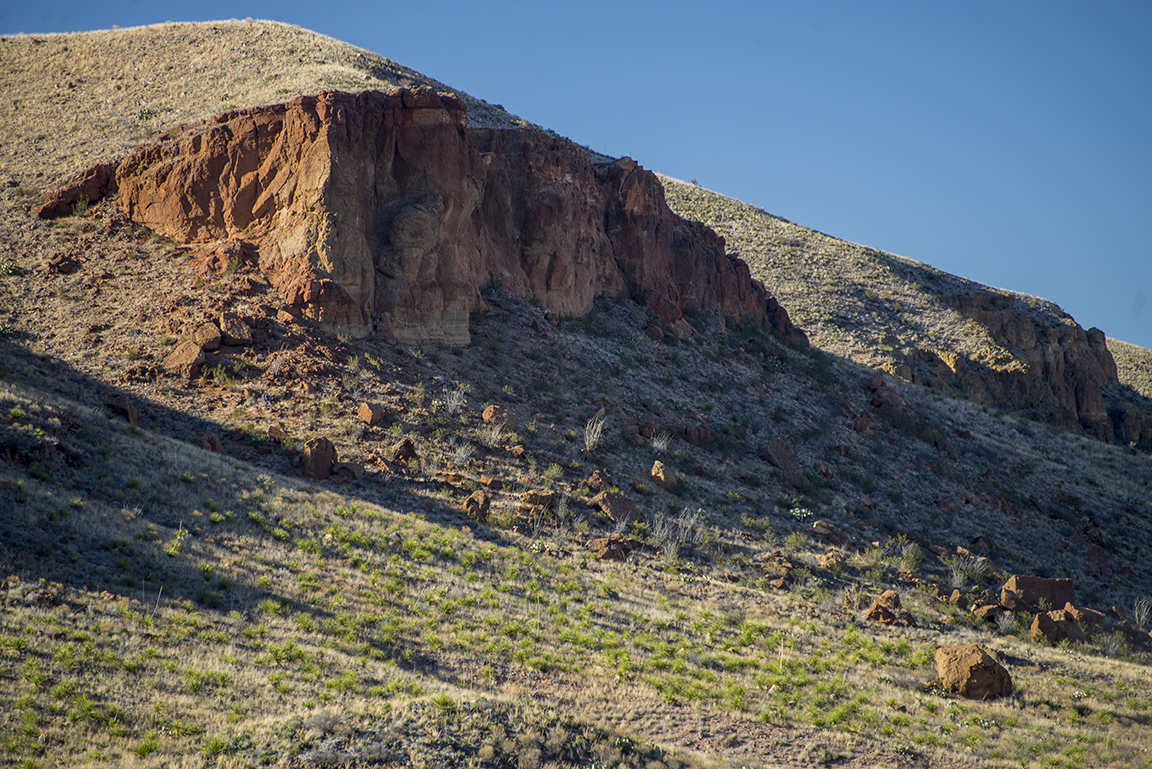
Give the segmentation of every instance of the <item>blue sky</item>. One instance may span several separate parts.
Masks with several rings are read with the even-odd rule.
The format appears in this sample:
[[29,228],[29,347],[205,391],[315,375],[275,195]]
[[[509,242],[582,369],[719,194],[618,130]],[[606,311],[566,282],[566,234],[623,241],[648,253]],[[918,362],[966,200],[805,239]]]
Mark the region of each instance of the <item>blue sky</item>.
[[1110,336],[1152,348],[1152,192],[1152,3],[714,2],[591,2],[414,0],[402,3],[197,2],[187,12],[139,1],[0,5],[0,32],[64,32],[154,23],[252,17],[293,23],[374,51],[603,152],[631,156],[648,168],[699,184],[831,235],[907,256],[974,280],[1055,300],[1084,326],[1099,326]]

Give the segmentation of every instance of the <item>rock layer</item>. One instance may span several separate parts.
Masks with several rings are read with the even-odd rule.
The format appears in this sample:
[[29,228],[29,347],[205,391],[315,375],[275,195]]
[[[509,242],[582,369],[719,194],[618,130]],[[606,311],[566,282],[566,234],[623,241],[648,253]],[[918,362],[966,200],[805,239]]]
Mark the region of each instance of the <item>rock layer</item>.
[[574,143],[532,130],[467,130],[463,101],[428,89],[391,92],[327,92],[282,104],[231,112],[167,133],[159,143],[140,148],[113,168],[90,169],[46,200],[40,216],[60,216],[81,193],[91,202],[115,191],[125,216],[184,244],[210,244],[231,238],[254,245],[260,267],[288,304],[331,330],[357,338],[373,334],[406,342],[467,344],[469,314],[485,308],[479,290],[494,282],[559,314],[581,315],[600,294],[626,294],[651,309],[658,331],[685,332],[684,312],[706,312],[730,319],[755,321],[800,344],[808,342],[784,310],[708,226],[679,218],[668,209],[660,180],[628,158],[598,166]]

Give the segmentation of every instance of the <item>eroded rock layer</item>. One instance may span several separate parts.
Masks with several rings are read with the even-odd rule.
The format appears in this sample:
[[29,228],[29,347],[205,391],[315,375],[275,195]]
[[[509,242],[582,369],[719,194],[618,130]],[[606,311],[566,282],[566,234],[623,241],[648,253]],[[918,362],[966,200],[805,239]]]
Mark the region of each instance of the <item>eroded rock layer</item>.
[[659,179],[629,159],[594,166],[585,152],[569,141],[530,130],[467,130],[463,101],[425,88],[392,92],[324,93],[277,105],[232,112],[170,132],[159,143],[142,147],[115,166],[90,169],[45,202],[41,216],[62,214],[80,196],[92,201],[115,191],[125,216],[184,244],[237,240],[254,246],[261,269],[290,306],[336,332],[356,338],[377,335],[406,342],[467,344],[469,314],[484,309],[479,290],[495,281],[559,314],[582,315],[599,294],[626,293],[650,309],[661,332],[688,333],[683,312],[705,312],[762,323],[786,339],[807,343],[786,312],[708,226],[681,219],[668,209]]

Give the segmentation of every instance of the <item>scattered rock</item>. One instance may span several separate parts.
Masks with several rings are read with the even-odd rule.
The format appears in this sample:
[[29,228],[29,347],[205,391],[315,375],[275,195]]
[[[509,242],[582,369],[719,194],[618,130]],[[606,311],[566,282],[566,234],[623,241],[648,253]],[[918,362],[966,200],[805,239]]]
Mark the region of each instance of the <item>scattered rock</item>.
[[464,502],[460,508],[469,519],[480,521],[486,521],[488,516],[491,502],[491,496],[482,490],[476,490]]
[[102,397],[102,401],[106,408],[114,414],[123,418],[132,425],[138,425],[139,421],[137,412],[134,406],[126,395],[121,394],[115,395],[111,394],[107,394]]
[[252,344],[252,336],[250,327],[236,314],[232,312],[223,312],[220,317],[219,324],[222,344],[232,346],[246,346]]
[[862,437],[868,439],[873,439],[877,437],[879,433],[879,427],[877,422],[870,412],[866,412],[857,418],[853,424],[853,430]]
[[1032,605],[1027,603],[1015,592],[1006,588],[1002,588],[999,600],[999,605],[1005,609],[1014,613],[1019,612],[1035,613],[1036,609]]
[[843,552],[838,549],[833,549],[818,557],[817,562],[819,568],[835,572],[842,568],[846,562]]
[[785,558],[781,551],[777,548],[761,565],[764,572],[764,578],[768,580],[770,585],[776,589],[785,590],[790,586],[793,569],[793,564]]
[[406,436],[391,447],[392,461],[406,464],[410,461],[419,458],[414,444],[410,437]]
[[502,426],[506,430],[510,431],[515,430],[518,423],[516,415],[508,410],[498,405],[493,404],[486,407],[482,413],[482,418],[485,424],[493,424]]
[[969,699],[983,700],[1009,696],[1012,691],[1012,682],[1008,671],[980,644],[941,647],[935,651],[935,663],[937,674],[944,689]]
[[585,482],[589,489],[599,492],[607,490],[616,486],[607,473],[597,468]]
[[808,488],[810,484],[801,472],[799,462],[790,448],[782,440],[774,439],[758,452],[760,457],[780,470],[787,482],[797,488],[803,490]]
[[1045,641],[1054,645],[1066,639],[1072,642],[1082,643],[1086,641],[1086,637],[1081,627],[1074,617],[1073,613],[1064,609],[1037,613],[1030,628],[1030,635],[1033,640],[1039,642]]
[[192,340],[198,344],[202,349],[210,351],[218,349],[221,345],[222,336],[219,327],[213,323],[203,323],[194,330],[192,336]]
[[595,551],[600,560],[624,561],[633,549],[632,542],[621,534],[613,533],[605,537],[590,540],[587,544],[588,548]]
[[202,365],[205,359],[204,353],[199,344],[192,340],[187,340],[176,347],[163,361],[165,369],[179,376],[190,380],[199,377]]
[[302,474],[307,478],[314,480],[323,480],[329,476],[337,459],[336,447],[326,438],[320,437],[311,440],[304,445],[302,456],[301,467]]
[[676,479],[675,472],[666,467],[662,461],[656,460],[651,468],[650,475],[651,481],[656,485],[666,490],[672,490],[676,485]]
[[626,496],[615,492],[604,491],[598,494],[590,500],[590,505],[597,506],[614,521],[618,523],[629,524],[643,519],[643,514],[635,502]]
[[851,539],[847,533],[839,529],[832,524],[822,520],[817,520],[810,525],[807,531],[808,534],[825,542],[836,547],[845,547],[850,543]]
[[889,590],[884,592],[872,602],[866,615],[866,619],[881,624],[889,625],[914,626],[916,622],[908,612],[903,611],[900,596],[896,591]]
[[365,476],[365,469],[362,464],[354,462],[337,462],[332,467],[331,474],[345,481],[352,481],[359,482],[363,480]]
[[1034,576],[1013,575],[1003,586],[1001,593],[1003,598],[1005,591],[1014,593],[1025,603],[1031,606],[1044,609],[1058,607],[1062,607],[1067,603],[1075,603],[1075,598],[1073,585],[1071,579],[1051,579]]
[[696,423],[689,423],[676,428],[677,434],[687,442],[695,446],[703,446],[716,442],[716,435],[708,426]]
[[1065,604],[1064,610],[1072,615],[1072,616],[1082,628],[1087,627],[1099,627],[1103,622],[1105,617],[1105,613],[1089,608],[1078,607],[1069,602]]
[[958,607],[962,610],[968,609],[969,605],[969,601],[959,589],[954,589],[948,598],[948,602]]
[[385,421],[387,413],[383,405],[375,403],[363,402],[360,406],[357,412],[357,417],[362,421],[371,426],[379,425]]
[[521,504],[532,506],[539,506],[545,508],[551,508],[555,507],[557,500],[557,495],[555,491],[549,490],[530,490],[523,493],[520,498]]
[[225,452],[221,440],[217,435],[207,432],[203,432],[194,437],[192,441],[193,444],[207,451],[218,454],[224,454]]

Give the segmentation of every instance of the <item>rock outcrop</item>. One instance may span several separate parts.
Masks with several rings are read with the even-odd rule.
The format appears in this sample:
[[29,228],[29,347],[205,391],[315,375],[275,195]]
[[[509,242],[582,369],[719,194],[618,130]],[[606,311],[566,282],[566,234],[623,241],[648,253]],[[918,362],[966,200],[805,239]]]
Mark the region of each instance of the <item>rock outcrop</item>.
[[629,159],[594,165],[587,153],[569,141],[528,129],[468,131],[462,100],[424,88],[391,92],[327,92],[282,104],[231,112],[171,132],[115,165],[90,169],[45,199],[40,216],[65,215],[77,200],[94,201],[115,192],[125,216],[181,243],[212,247],[222,241],[238,241],[256,252],[259,266],[292,310],[333,331],[361,339],[372,334],[405,342],[468,344],[470,314],[485,309],[480,290],[495,281],[516,295],[533,298],[554,314],[583,315],[599,294],[626,294],[652,311],[656,333],[689,333],[683,313],[698,312],[760,323],[787,339],[807,344],[784,310],[710,228],[671,213],[660,180]]
[[[999,349],[989,350],[986,356],[966,356],[920,348],[900,365],[885,367],[901,378],[948,392],[963,393],[974,401],[1016,410],[1023,415],[1111,443],[1116,431],[1105,400],[1105,388],[1118,382],[1117,367],[1105,343],[1105,335],[1097,328],[1084,329],[1067,316],[1054,323],[1053,316],[1034,313],[1019,299],[1008,294],[978,289],[968,293],[940,297],[948,306],[984,327]],[[1141,430],[1130,426],[1128,432]]]

